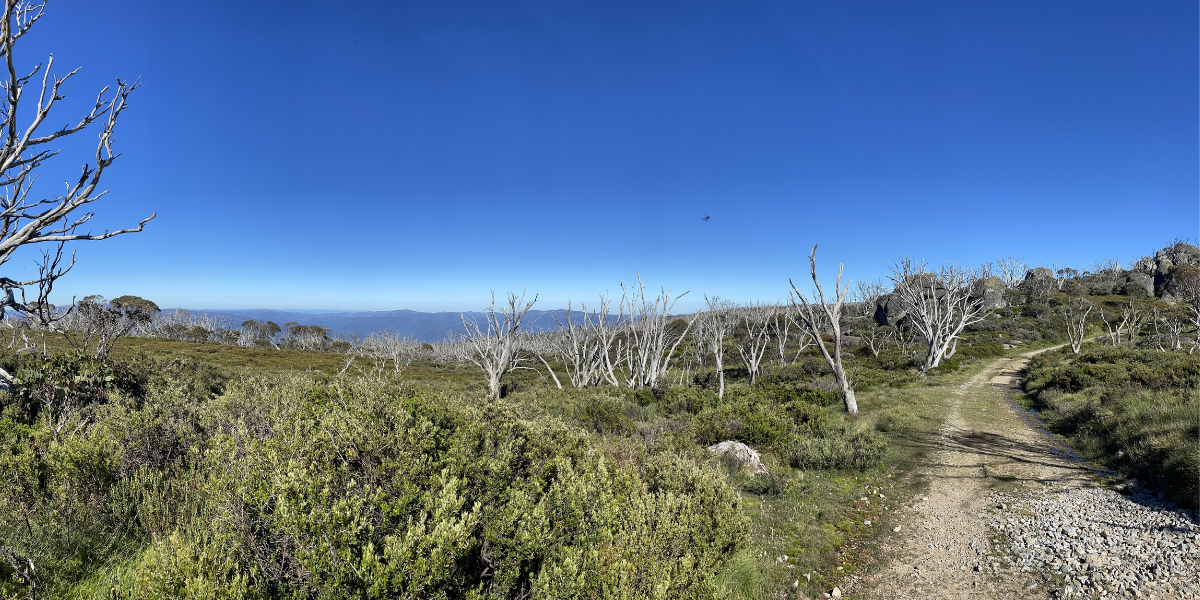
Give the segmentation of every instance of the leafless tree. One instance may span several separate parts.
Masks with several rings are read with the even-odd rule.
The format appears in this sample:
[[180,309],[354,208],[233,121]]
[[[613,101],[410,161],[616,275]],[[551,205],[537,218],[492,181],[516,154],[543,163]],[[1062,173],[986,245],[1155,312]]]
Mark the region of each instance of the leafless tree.
[[[794,303],[789,295],[789,303],[778,307],[772,316],[773,328],[772,337],[775,341],[779,363],[781,367],[790,364],[794,364],[802,353],[812,345],[812,338],[797,321],[797,316],[793,310]],[[789,362],[789,346],[793,329],[796,333],[796,350]]]
[[1066,323],[1067,334],[1073,354],[1079,354],[1086,332],[1087,316],[1094,307],[1091,302],[1083,298],[1074,298],[1061,307],[1061,313]]
[[1100,316],[1108,332],[1107,338],[1110,344],[1115,347],[1121,344],[1123,334],[1128,326],[1129,313],[1123,313],[1121,321],[1116,321],[1115,315],[1112,321],[1103,309],[1100,312]]
[[624,383],[632,388],[654,387],[661,381],[666,381],[675,351],[685,338],[696,318],[687,319],[682,331],[673,331],[669,325],[672,317],[671,312],[676,302],[688,293],[686,292],[674,298],[669,290],[660,287],[660,294],[654,298],[648,297],[639,274],[636,287],[621,284],[623,292],[621,306],[628,310],[629,318],[625,321],[623,363]]
[[702,314],[698,320],[699,328],[694,335],[697,346],[704,349],[705,353],[713,356],[718,380],[718,397],[722,399],[725,387],[724,370],[724,347],[725,339],[731,329],[736,318],[736,306],[731,302],[722,300],[718,297],[709,298],[705,296],[707,311]]
[[538,361],[542,363],[551,379],[558,389],[563,389],[562,384],[547,358],[556,358],[562,343],[562,332],[558,331],[527,333],[521,336],[520,348],[534,356]]
[[1177,311],[1171,310],[1161,312],[1156,306],[1152,311],[1157,344],[1159,351],[1167,351],[1163,346],[1164,339],[1171,351],[1177,351],[1182,349],[1183,331],[1185,324],[1185,320]]
[[890,328],[881,326],[872,319],[868,318],[865,322],[865,326],[859,329],[859,333],[874,357],[878,358],[880,353],[886,346],[888,341],[892,338],[893,334]]
[[985,316],[982,297],[972,297],[971,291],[979,277],[976,272],[951,263],[944,265],[935,273],[927,270],[924,263],[904,257],[893,265],[891,278],[896,287],[895,292],[908,309],[913,326],[926,340],[928,352],[921,370],[922,375],[939,365],[941,361],[954,355],[960,334],[968,326],[982,320]]
[[1004,283],[1007,288],[1015,288],[1023,279],[1028,269],[1028,263],[1023,259],[1015,258],[1011,255],[1002,257],[994,262],[995,271]]
[[1178,275],[1173,283],[1174,292],[1187,308],[1194,334],[1192,346],[1189,350],[1189,355],[1200,346],[1200,275],[1193,271]]
[[[0,25],[0,53],[5,61],[7,79],[0,83],[5,93],[1,111],[4,140],[0,147],[0,245],[0,264],[6,263],[20,248],[41,243],[61,243],[86,240],[97,241],[128,233],[140,232],[153,215],[134,227],[96,234],[78,232],[94,215],[84,207],[107,195],[107,190],[99,190],[100,178],[119,156],[113,149],[113,137],[120,114],[128,107],[128,97],[139,85],[117,79],[116,86],[102,88],[89,111],[75,123],[49,132],[40,131],[57,102],[65,98],[63,86],[80,70],[75,69],[62,76],[52,75],[53,57],[49,58],[43,71],[41,64],[19,76],[15,62],[15,44],[42,17],[45,4],[5,0],[4,20]],[[45,145],[81,131],[98,121],[100,128],[93,164],[84,164],[77,180],[68,183],[63,195],[41,198],[32,195],[38,167],[59,152]],[[42,269],[38,279],[23,282],[1,277],[6,292],[3,305],[26,314],[33,321],[53,320],[61,315],[48,310],[48,300],[42,292],[34,305],[16,301],[11,290],[32,285],[47,293],[54,280],[66,274],[70,267],[57,268],[58,261],[53,261],[54,268]],[[20,103],[28,86],[41,72],[40,91],[33,106]],[[24,126],[17,123],[20,115],[30,118]]]
[[377,377],[381,377],[388,369],[389,364],[393,376],[399,376],[422,352],[420,343],[412,337],[399,335],[394,329],[373,333],[351,347],[352,354],[372,361],[372,373]]
[[888,293],[888,289],[882,281],[877,280],[866,282],[857,282],[854,297],[854,301],[859,309],[860,315],[866,317],[873,316],[877,304],[882,296]]
[[1150,313],[1136,306],[1132,298],[1131,298],[1128,305],[1122,308],[1122,313],[1123,321],[1128,323],[1128,332],[1130,343],[1135,345],[1141,331],[1148,323],[1151,317]]
[[519,361],[518,332],[524,317],[536,301],[537,297],[526,303],[524,290],[519,298],[515,294],[509,293],[506,304],[497,309],[494,292],[491,296],[491,303],[484,311],[484,322],[482,326],[474,320],[459,314],[465,330],[464,339],[467,351],[465,358],[480,368],[484,373],[490,396],[499,399],[502,377],[517,368]]
[[[841,283],[844,265],[839,264],[839,270],[834,289],[836,301],[832,304],[826,300],[816,274],[815,260],[816,244],[810,254],[810,272],[815,288],[814,302],[819,303],[820,312],[798,289],[789,277],[789,283],[795,298],[799,300],[799,313],[801,322],[815,341],[815,344],[831,369],[841,392],[846,412],[851,415],[857,414],[858,410],[852,381],[843,366],[841,352],[843,344],[841,326],[842,311],[851,281],[843,287]],[[821,336],[821,320],[817,314],[822,314],[832,336],[832,353]]]
[[560,333],[554,337],[554,351],[566,370],[569,383],[575,387],[586,387],[599,384],[603,381],[606,364],[606,349],[603,343],[602,326],[599,321],[608,321],[608,299],[601,296],[600,309],[589,314],[585,305],[581,304],[581,311],[577,319],[572,311],[572,303],[568,301],[568,308],[564,319],[560,320],[557,314],[550,314],[559,326]]
[[1113,278],[1119,276],[1123,270],[1119,260],[1115,259],[1103,259],[1095,262],[1090,268],[1091,273],[1106,278]]
[[778,306],[752,303],[736,311],[739,324],[743,327],[746,333],[745,341],[736,342],[737,351],[748,371],[751,384],[755,383],[761,371],[766,352],[771,343],[770,334],[773,315],[778,312]]

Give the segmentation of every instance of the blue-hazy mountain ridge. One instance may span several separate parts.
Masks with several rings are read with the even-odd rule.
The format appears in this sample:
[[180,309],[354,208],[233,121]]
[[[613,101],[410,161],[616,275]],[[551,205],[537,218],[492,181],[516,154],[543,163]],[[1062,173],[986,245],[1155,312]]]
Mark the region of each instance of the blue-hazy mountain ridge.
[[[233,320],[236,326],[247,320],[273,321],[282,326],[290,321],[305,325],[319,325],[339,334],[353,334],[364,336],[391,329],[404,336],[408,336],[423,342],[441,342],[451,335],[465,333],[460,314],[482,325],[486,316],[481,312],[420,312],[411,310],[377,311],[350,311],[340,312],[299,309],[293,310],[259,309],[187,309],[194,313],[205,313],[212,316],[224,316]],[[566,309],[545,311],[529,310],[523,321],[522,329],[535,331],[553,329],[557,327],[554,316],[565,321]],[[578,320],[580,313],[574,310],[572,318]]]

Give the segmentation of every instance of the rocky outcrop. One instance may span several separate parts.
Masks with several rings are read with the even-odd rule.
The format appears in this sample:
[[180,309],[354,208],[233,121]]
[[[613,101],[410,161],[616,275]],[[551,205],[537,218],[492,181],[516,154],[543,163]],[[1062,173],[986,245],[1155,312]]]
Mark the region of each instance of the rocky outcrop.
[[982,298],[982,306],[983,310],[988,311],[1004,308],[1008,305],[1004,295],[1006,290],[1006,286],[1001,278],[997,276],[992,276],[978,282],[973,292],[973,296],[977,298]]
[[882,295],[877,301],[874,316],[875,322],[882,326],[896,326],[908,313],[907,309],[896,293]]
[[759,453],[743,443],[735,441],[724,441],[708,448],[709,451],[719,455],[727,455],[737,464],[747,469],[750,473],[754,474],[767,473],[767,469],[762,465]]
[[1025,276],[1025,281],[1036,280],[1041,280],[1048,279],[1052,280],[1056,277],[1054,273],[1050,268],[1044,267],[1036,267],[1036,268],[1028,270]]
[[1155,278],[1150,274],[1138,271],[1128,273],[1126,280],[1126,289],[1128,290],[1130,285],[1140,286],[1145,291],[1147,296],[1153,296],[1155,292]]

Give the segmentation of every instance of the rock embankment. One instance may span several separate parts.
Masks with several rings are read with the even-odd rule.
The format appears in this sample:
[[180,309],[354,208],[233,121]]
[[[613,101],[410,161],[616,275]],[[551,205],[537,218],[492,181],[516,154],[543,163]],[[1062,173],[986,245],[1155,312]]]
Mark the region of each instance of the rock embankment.
[[1104,487],[1085,487],[1015,496],[997,494],[992,526],[1007,537],[1012,563],[1023,571],[1036,572],[1057,582],[1057,597],[1120,598],[1192,598],[1200,596],[1200,528],[1196,513],[1163,503],[1142,488],[1128,496]]

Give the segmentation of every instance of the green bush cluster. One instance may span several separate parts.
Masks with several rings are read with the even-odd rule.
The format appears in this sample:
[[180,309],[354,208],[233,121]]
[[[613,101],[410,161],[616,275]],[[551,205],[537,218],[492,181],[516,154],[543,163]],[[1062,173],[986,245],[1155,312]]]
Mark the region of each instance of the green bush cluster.
[[1200,443],[1200,425],[1195,417],[1200,411],[1200,357],[1178,353],[1152,351],[1088,344],[1077,357],[1065,350],[1045,353],[1034,358],[1031,363],[1027,388],[1033,395],[1050,427],[1069,438],[1086,456],[1122,473],[1161,487],[1178,502],[1194,508],[1200,495],[1200,458],[1195,450]]
[[[57,435],[45,414],[27,422],[27,410],[7,396],[0,417],[0,475],[10,485],[0,495],[0,534],[7,552],[38,565],[37,575],[27,577],[7,566],[0,567],[0,594],[124,598],[161,597],[232,598],[535,597],[707,597],[713,594],[712,576],[748,541],[748,519],[741,513],[739,493],[717,468],[675,453],[625,455],[620,462],[608,460],[589,434],[553,419],[523,421],[509,405],[471,403],[405,386],[306,375],[217,378],[200,367],[157,365],[140,393],[120,391],[110,380],[101,387],[108,397],[79,429]],[[601,407],[594,418],[607,424],[610,409]]]

